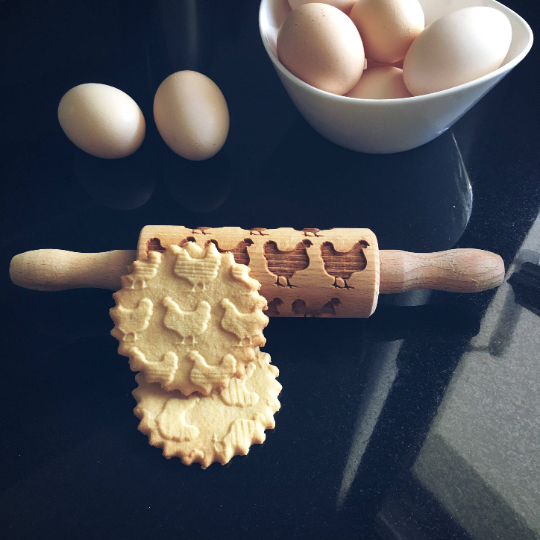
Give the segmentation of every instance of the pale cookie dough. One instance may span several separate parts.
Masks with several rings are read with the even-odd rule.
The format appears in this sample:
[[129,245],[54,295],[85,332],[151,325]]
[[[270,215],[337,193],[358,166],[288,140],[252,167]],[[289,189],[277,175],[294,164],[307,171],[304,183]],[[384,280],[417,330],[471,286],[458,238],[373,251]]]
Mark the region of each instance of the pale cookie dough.
[[150,445],[162,448],[165,457],[179,456],[186,466],[198,461],[205,468],[215,461],[225,464],[235,455],[247,455],[251,444],[262,444],[265,439],[264,430],[275,428],[274,415],[280,408],[278,397],[282,387],[276,379],[279,373],[278,369],[270,363],[270,355],[256,350],[256,360],[247,367],[244,378],[233,380],[227,389],[213,392],[210,396],[192,395],[188,397],[177,391],[167,392],[158,384],[148,383],[140,372],[135,378],[139,386],[132,393],[138,403],[133,413],[141,420],[138,429],[149,437]]
[[268,323],[268,317],[263,313],[267,302],[258,292],[260,283],[249,277],[249,267],[235,263],[232,253],[220,253],[212,242],[204,249],[189,241],[182,247],[172,246],[163,253],[151,251],[147,260],[134,262],[129,275],[122,277],[123,288],[113,295],[117,305],[109,311],[116,327],[110,333],[120,341],[118,353],[129,357],[132,371],[143,371],[147,383],[157,382],[166,390],[179,390],[187,396],[195,391],[208,396],[215,388],[228,388],[232,377],[242,377],[248,364],[255,359],[255,349],[266,344],[262,332]]

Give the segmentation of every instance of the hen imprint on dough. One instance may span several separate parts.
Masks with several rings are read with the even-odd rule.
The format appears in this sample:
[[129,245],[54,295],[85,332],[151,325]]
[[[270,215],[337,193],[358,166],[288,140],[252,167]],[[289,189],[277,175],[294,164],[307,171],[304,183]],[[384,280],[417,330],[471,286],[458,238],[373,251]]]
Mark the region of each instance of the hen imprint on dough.
[[183,311],[171,297],[168,296],[162,299],[162,303],[166,308],[166,313],[164,319],[164,325],[168,328],[179,334],[182,339],[182,344],[186,343],[186,339],[191,338],[191,345],[196,343],[195,337],[203,333],[207,328],[208,322],[210,318],[211,307],[209,303],[205,301],[199,302],[195,311]]
[[192,292],[199,290],[205,290],[208,283],[216,279],[221,261],[221,257],[214,244],[210,243],[206,248],[205,254],[205,258],[192,258],[186,249],[181,248],[177,246],[171,246],[171,250],[177,256],[174,268],[174,273],[179,277],[186,279],[192,286]]
[[124,335],[125,341],[133,341],[137,340],[137,332],[142,332],[148,327],[150,319],[153,313],[153,302],[148,298],[142,298],[139,302],[136,308],[132,309],[126,308],[119,304],[114,308],[110,312],[116,326]]
[[[248,340],[250,345],[260,346],[264,345],[264,338],[262,334],[262,330],[268,322],[268,317],[258,310],[250,313],[243,313],[239,312],[236,306],[229,300],[225,298],[221,301],[221,305],[225,310],[221,323],[222,327],[226,330],[234,334],[238,337],[240,346],[243,344],[244,340]],[[254,338],[259,338],[256,344]]]

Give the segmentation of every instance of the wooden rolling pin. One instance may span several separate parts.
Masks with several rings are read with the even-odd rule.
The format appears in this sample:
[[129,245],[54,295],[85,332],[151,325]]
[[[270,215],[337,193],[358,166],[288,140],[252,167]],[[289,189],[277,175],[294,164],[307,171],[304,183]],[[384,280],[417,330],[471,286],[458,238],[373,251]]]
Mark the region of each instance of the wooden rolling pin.
[[151,251],[163,252],[171,245],[181,245],[191,240],[202,247],[213,241],[221,252],[232,251],[236,262],[250,265],[250,275],[261,283],[260,293],[267,299],[269,316],[369,317],[375,311],[379,293],[396,293],[416,289],[432,289],[456,292],[477,292],[499,286],[504,279],[504,265],[501,257],[493,253],[475,249],[458,249],[435,253],[417,254],[399,251],[379,251],[375,235],[368,229],[295,230],[290,228],[270,229],[256,228],[249,230],[232,227],[215,229],[202,227],[195,229],[173,226],[147,226],[141,230],[137,251],[120,250],[93,254],[76,253],[50,249],[31,251],[17,255],[11,260],[10,275],[13,283],[26,288],[44,291],[52,291],[89,287],[117,290],[121,288],[120,276],[127,274],[129,266],[136,260],[145,261]]

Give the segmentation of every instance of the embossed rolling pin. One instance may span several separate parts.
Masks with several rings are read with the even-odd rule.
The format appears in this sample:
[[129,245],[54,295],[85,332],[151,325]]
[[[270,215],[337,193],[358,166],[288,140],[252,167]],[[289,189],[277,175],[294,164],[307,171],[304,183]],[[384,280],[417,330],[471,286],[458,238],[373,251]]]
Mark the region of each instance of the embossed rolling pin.
[[237,263],[247,264],[251,268],[250,275],[261,283],[260,293],[267,299],[269,316],[291,316],[368,317],[375,311],[379,293],[394,293],[417,289],[431,289],[455,292],[478,292],[501,285],[504,277],[504,265],[500,256],[490,252],[474,249],[458,249],[435,253],[417,254],[400,251],[379,251],[375,235],[369,229],[306,229],[299,231],[290,228],[245,230],[236,227],[191,229],[178,226],[147,226],[141,230],[137,251],[123,250],[92,254],[75,253],[51,249],[32,251],[17,255],[11,260],[10,275],[13,283],[26,288],[44,291],[52,291],[89,287],[116,290],[121,288],[121,276],[127,274],[131,266],[132,288],[143,288],[156,273],[161,254],[171,245],[181,245],[190,240],[203,247],[212,241],[221,252],[231,251]]

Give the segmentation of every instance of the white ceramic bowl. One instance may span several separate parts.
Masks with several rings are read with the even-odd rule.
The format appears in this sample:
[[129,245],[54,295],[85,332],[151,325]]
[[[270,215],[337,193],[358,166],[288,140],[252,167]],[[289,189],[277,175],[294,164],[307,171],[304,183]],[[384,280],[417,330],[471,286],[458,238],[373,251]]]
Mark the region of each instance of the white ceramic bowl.
[[276,52],[276,37],[281,24],[290,10],[287,0],[262,0],[259,15],[260,33],[266,50],[284,86],[295,105],[310,125],[320,134],[336,144],[352,150],[370,153],[394,153],[418,147],[436,138],[451,126],[524,58],[532,46],[533,34],[528,24],[517,14],[494,0],[419,0],[424,10],[427,25],[443,15],[461,8],[475,6],[493,7],[503,12],[511,22],[513,34],[511,46],[503,65],[497,70],[472,82],[432,94],[407,98],[384,100],[360,99],[334,95],[308,85],[293,75],[279,62]]

